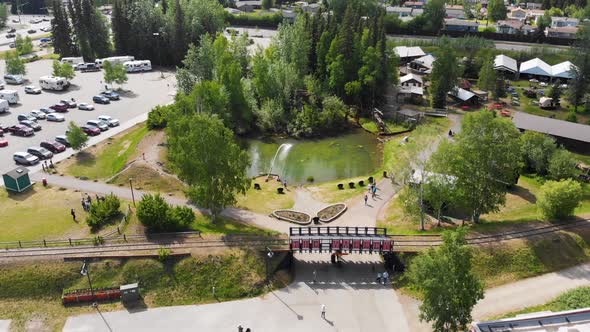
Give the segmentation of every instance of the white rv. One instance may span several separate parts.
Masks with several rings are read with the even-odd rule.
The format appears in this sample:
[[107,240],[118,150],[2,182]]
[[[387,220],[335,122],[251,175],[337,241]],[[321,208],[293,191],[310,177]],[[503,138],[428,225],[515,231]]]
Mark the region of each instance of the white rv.
[[136,61],[129,61],[124,63],[125,68],[128,73],[135,72],[139,72],[150,71],[152,70],[151,61],[149,60],[138,60]]
[[4,113],[8,111],[9,109],[9,104],[7,100],[1,99],[0,100],[0,113]]
[[45,76],[44,76],[39,79],[39,84],[41,88],[42,89],[46,90],[50,90],[61,91],[66,89],[69,87],[69,83],[67,79],[63,77]]
[[6,100],[9,104],[15,104],[19,102],[19,97],[18,92],[14,90],[10,90],[4,89],[5,90],[0,90],[0,99]]
[[111,63],[112,64],[116,64],[120,63],[122,64],[129,61],[133,61],[135,60],[134,56],[116,56],[114,57],[110,57],[101,59],[97,59],[95,60],[95,64],[100,68],[102,68],[104,62],[107,61]]
[[68,63],[74,66],[81,63],[84,63],[84,61],[83,57],[65,57],[61,59],[61,63]]

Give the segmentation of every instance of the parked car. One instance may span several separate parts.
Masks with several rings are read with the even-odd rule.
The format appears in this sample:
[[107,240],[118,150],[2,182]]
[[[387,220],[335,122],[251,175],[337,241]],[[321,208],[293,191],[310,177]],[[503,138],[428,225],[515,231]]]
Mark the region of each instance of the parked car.
[[106,97],[98,95],[93,97],[93,102],[100,104],[109,104],[110,102],[110,100]]
[[29,29],[27,32],[30,34],[31,34],[38,32],[34,29]]
[[36,123],[36,118],[30,115],[23,114],[19,114],[17,117],[17,121],[22,121],[26,120],[35,121]]
[[25,88],[24,89],[26,94],[41,94],[41,89],[37,87],[30,85],[32,86],[25,86]]
[[25,152],[17,152],[13,154],[13,159],[17,164],[26,165],[34,165],[39,162],[39,158],[29,153]]
[[19,85],[24,83],[24,80],[22,76],[20,75],[5,74],[3,78],[6,83],[15,85]]
[[24,121],[20,121],[20,124],[24,125],[34,130],[35,131],[39,131],[42,129],[41,125],[40,125],[34,121],[26,120],[22,120]]
[[94,126],[86,125],[84,125],[80,127],[84,132],[85,133],[90,136],[95,136],[100,134],[101,132],[102,131],[98,128]]
[[69,107],[65,104],[59,103],[61,104],[55,104],[49,107],[51,109],[57,112],[67,112]]
[[52,141],[47,140],[40,142],[40,147],[44,148],[50,151],[55,154],[55,153],[59,153],[64,151],[66,150],[66,146],[56,141]]
[[51,27],[46,27],[39,29],[44,32],[49,32],[53,31],[51,29]]
[[39,110],[33,110],[32,112],[31,110],[30,116],[34,117],[39,120],[47,119],[46,118],[46,113],[42,112]]
[[41,147],[28,147],[27,152],[43,160],[44,159],[49,159],[53,157],[53,153],[45,148]]
[[81,72],[95,72],[100,71],[100,68],[94,63],[86,63],[81,69],[80,67]]
[[61,122],[65,121],[65,117],[62,115],[55,113],[51,113],[47,115],[47,121],[57,122]]
[[16,44],[14,42],[10,42],[12,43],[9,43],[9,48],[16,48]]
[[88,125],[93,126],[98,128],[102,131],[107,131],[109,128],[108,124],[106,122],[99,120],[90,120],[85,124]]
[[120,125],[118,124],[120,124],[118,119],[114,119],[111,117],[107,115],[102,115],[98,117],[98,120],[100,120],[108,124],[110,128],[111,127],[115,127]]
[[8,145],[8,140],[4,139],[0,139],[0,147],[7,147]]
[[78,109],[83,110],[90,110],[88,111],[94,110],[94,105],[86,103],[79,103],[78,105]]
[[77,107],[77,103],[73,100],[67,100],[63,99],[65,100],[60,100],[60,104],[63,104],[67,106],[67,108],[75,108]]
[[8,33],[15,33],[16,31],[16,29],[14,28],[12,28],[8,30]]
[[102,95],[106,97],[110,100],[119,100],[120,98],[119,94],[116,93],[112,91],[103,91],[105,92],[101,92],[101,96]]
[[68,137],[64,135],[60,135],[55,137],[56,142],[60,143],[66,146],[67,147],[71,147],[71,144],[67,138]]
[[6,128],[11,134],[24,137],[26,136],[30,136],[34,135],[34,133],[33,129],[21,124],[17,124]]
[[16,36],[16,34],[14,33],[10,33],[10,32],[6,34],[6,38],[8,39],[15,38]]
[[49,114],[55,112],[52,109],[48,108],[41,108],[38,110],[46,114]]

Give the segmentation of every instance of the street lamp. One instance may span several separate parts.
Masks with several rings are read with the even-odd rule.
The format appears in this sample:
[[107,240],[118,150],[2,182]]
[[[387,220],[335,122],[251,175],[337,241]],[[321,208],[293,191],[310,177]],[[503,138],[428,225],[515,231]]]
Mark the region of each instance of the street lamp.
[[267,282],[268,282],[270,278],[269,273],[269,265],[270,261],[274,255],[274,252],[268,247],[266,247],[267,254],[266,265],[266,278]]
[[83,276],[87,276],[89,285],[90,287],[92,297],[94,300],[94,294],[91,282],[89,271],[89,264],[85,259],[81,268],[80,274]]
[[131,191],[132,199],[134,207],[136,206],[135,202],[134,193],[132,182],[133,179],[131,178],[129,178],[129,182]]

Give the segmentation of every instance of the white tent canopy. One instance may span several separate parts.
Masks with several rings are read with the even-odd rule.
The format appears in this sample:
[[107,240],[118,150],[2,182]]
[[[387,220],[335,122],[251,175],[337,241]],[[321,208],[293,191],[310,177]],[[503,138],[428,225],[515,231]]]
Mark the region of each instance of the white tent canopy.
[[517,61],[516,60],[502,54],[495,56],[494,65],[494,69],[498,70],[502,70],[509,71],[513,73],[517,73],[518,71]]
[[536,58],[531,60],[521,63],[520,68],[520,73],[523,74],[552,77],[552,67],[540,59]]
[[419,47],[413,47],[399,46],[394,48],[394,52],[401,58],[409,58],[420,57],[425,55],[424,51]]
[[571,72],[573,65],[570,61],[567,61],[562,63],[552,66],[552,76],[556,78],[561,78],[570,79],[574,78]]

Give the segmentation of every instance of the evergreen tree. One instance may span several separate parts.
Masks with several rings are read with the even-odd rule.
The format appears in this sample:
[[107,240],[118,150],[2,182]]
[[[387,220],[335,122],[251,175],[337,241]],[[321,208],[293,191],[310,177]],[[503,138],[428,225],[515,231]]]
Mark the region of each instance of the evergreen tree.
[[494,69],[494,65],[492,57],[488,57],[484,62],[480,71],[479,70],[479,75],[477,83],[479,88],[489,92],[490,91],[494,91],[496,84],[497,77],[496,72]]
[[504,3],[504,0],[489,0],[488,5],[488,20],[493,21],[497,21],[506,19],[507,15],[507,9]]
[[68,10],[71,18],[80,52],[85,59],[89,61],[102,57],[108,56],[111,50],[109,32],[104,18],[96,9],[93,0],[73,0],[68,3]]
[[574,55],[572,62],[574,65],[571,70],[574,78],[570,81],[569,101],[574,105],[575,112],[577,112],[578,106],[584,99],[590,84],[590,23],[584,23],[580,28],[578,34],[578,38],[572,51]]
[[446,107],[446,101],[448,92],[455,88],[456,82],[460,74],[460,70],[455,51],[450,44],[448,39],[444,37],[441,42],[442,46],[439,56],[434,63],[431,78],[431,92],[432,98],[431,103],[432,107],[441,109]]
[[173,10],[174,23],[173,24],[173,46],[172,51],[173,57],[175,62],[180,62],[186,52],[187,46],[185,43],[185,28],[184,13],[179,0],[175,0]]
[[131,37],[131,25],[128,4],[126,0],[115,0],[113,4],[113,9],[111,19],[111,23],[113,34],[113,39],[116,53],[121,55],[125,54],[129,54],[129,40]]
[[52,4],[53,12],[53,18],[51,22],[52,29],[52,33],[51,37],[53,42],[54,52],[58,54],[62,57],[74,56],[79,54],[77,49],[75,46],[72,38],[71,29],[67,13],[63,5],[63,1],[57,0],[53,0]]

